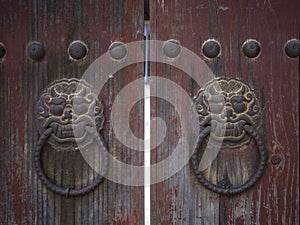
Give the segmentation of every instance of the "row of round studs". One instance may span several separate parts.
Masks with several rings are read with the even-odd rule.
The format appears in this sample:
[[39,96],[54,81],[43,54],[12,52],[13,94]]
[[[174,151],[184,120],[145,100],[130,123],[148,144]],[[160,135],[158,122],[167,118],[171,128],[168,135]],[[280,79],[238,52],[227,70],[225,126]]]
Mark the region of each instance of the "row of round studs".
[[[86,58],[88,51],[88,46],[83,42],[79,40],[71,42],[68,48],[68,53],[71,60],[78,61],[84,60]],[[202,53],[206,58],[211,59],[218,57],[221,53],[221,44],[217,40],[213,39],[209,39],[203,43],[201,49],[202,49]],[[26,50],[27,56],[33,60],[42,60],[46,53],[46,50],[44,46],[41,42],[33,41],[27,45]],[[242,47],[242,51],[245,56],[249,58],[256,58],[260,55],[261,51],[261,44],[257,40],[253,39],[249,39],[243,43]],[[165,42],[163,46],[163,51],[166,56],[170,58],[175,58],[180,55],[181,50],[181,46],[178,40],[171,39]],[[109,51],[112,58],[116,60],[120,60],[124,58],[127,53],[127,49],[125,44],[117,41],[112,43],[109,48]],[[288,57],[295,58],[300,55],[300,41],[297,39],[291,39],[285,43],[284,47],[284,51]],[[5,45],[0,41],[0,62],[2,62],[6,55],[7,51]]]
[[[88,53],[88,46],[83,42],[79,40],[76,40],[71,43],[68,48],[68,54],[70,59],[76,61],[81,61],[85,59]],[[29,58],[33,60],[39,61],[43,59],[46,53],[46,50],[44,45],[40,42],[36,41],[32,41],[27,45],[26,49],[26,53]],[[124,43],[120,42],[113,42],[109,48],[110,53],[112,58],[117,59],[115,60],[120,60],[126,56],[127,50]],[[1,42],[0,43],[0,63],[2,62],[7,54],[7,50],[5,45]]]
[[[209,39],[203,43],[201,49],[202,53],[206,58],[211,59],[218,57],[221,53],[221,45],[217,40],[213,39]],[[258,57],[261,53],[261,49],[262,49],[261,45],[257,40],[253,39],[249,39],[243,43],[242,47],[242,51],[245,56],[253,59]],[[181,48],[180,43],[176,40],[171,39],[166,42],[165,43],[163,49],[165,54],[170,58],[174,58],[178,56],[181,52]],[[297,39],[292,39],[288,41],[287,41],[284,46],[284,51],[288,57],[295,58],[299,56],[300,56],[300,41]]]

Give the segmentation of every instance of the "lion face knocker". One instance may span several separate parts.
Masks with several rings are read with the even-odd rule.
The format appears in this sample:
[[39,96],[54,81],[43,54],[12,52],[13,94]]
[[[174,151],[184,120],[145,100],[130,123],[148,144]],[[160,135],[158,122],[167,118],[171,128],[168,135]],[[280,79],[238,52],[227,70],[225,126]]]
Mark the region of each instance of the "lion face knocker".
[[[35,107],[35,113],[38,129],[40,136],[35,147],[34,153],[35,167],[38,176],[47,188],[58,194],[68,196],[78,196],[86,194],[97,188],[104,180],[104,175],[107,171],[108,167],[108,158],[103,140],[99,134],[99,130],[103,127],[104,117],[103,111],[104,107],[97,97],[92,91],[91,86],[84,81],[73,78],[74,79],[64,79],[58,80],[50,84],[47,88],[41,95]],[[45,173],[43,168],[42,157],[42,152],[43,146],[46,141],[55,149],[59,151],[68,151],[81,149],[88,150],[93,149],[99,156],[99,165],[101,165],[101,172],[89,185],[80,188],[59,186],[49,179]],[[95,143],[98,144],[95,148]],[[94,143],[92,147],[92,142]]]
[[[198,93],[194,102],[198,115],[201,129],[198,136],[198,140],[191,158],[191,164],[197,178],[200,183],[211,191],[221,194],[231,195],[240,193],[252,187],[262,175],[265,168],[267,155],[263,142],[257,131],[262,122],[261,117],[261,108],[254,92],[249,86],[241,81],[234,79],[219,78],[210,82],[202,89]],[[237,184],[233,183],[228,177],[227,171],[227,167],[218,171],[219,167],[214,167],[215,171],[222,173],[220,178],[216,175],[216,182],[210,180],[205,172],[208,167],[199,166],[204,159],[204,165],[212,166],[212,160],[216,159],[220,149],[229,148],[237,148],[249,143],[250,139],[254,141],[258,150],[259,160],[256,171],[252,174],[248,180]],[[202,143],[209,137],[208,145],[211,147],[204,149],[204,152],[200,153],[203,149]],[[226,157],[219,160],[226,161]]]
[[255,94],[247,84],[235,79],[227,79],[221,78],[210,82],[202,89],[200,90],[195,99],[195,104],[197,112],[199,116],[200,127],[211,126],[212,131],[210,137],[218,141],[223,139],[222,147],[226,148],[235,148],[240,147],[250,141],[251,137],[245,132],[244,127],[246,125],[252,126],[256,131],[261,124],[261,111],[260,106]]
[[93,141],[93,136],[88,134],[88,129],[94,127],[98,131],[102,128],[104,120],[103,109],[103,105],[92,91],[90,86],[84,81],[73,78],[74,79],[64,79],[56,81],[49,85],[47,89],[42,93],[35,108],[35,114],[36,114],[38,130],[40,134],[44,133],[47,129],[51,128],[52,132],[48,139],[48,143],[50,143],[52,147],[58,150],[74,150],[78,149],[78,144],[82,147],[86,146]]

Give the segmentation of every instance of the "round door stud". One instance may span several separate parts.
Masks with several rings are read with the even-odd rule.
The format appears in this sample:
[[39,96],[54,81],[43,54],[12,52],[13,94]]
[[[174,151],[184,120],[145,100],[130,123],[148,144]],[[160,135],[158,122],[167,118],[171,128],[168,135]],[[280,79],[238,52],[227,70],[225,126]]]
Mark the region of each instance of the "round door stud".
[[260,43],[256,40],[252,39],[247,40],[244,44],[243,43],[242,50],[245,56],[247,56],[249,58],[254,58],[258,57],[261,51],[261,47]]
[[279,154],[275,154],[271,156],[270,159],[272,165],[279,165],[280,164],[282,160],[282,156]]
[[2,58],[3,59],[6,55],[7,52],[6,49],[5,45],[1,42],[0,43],[0,63]]
[[214,58],[219,56],[221,52],[221,46],[219,42],[213,39],[208,39],[210,40],[205,41],[202,46],[202,53],[208,58]]
[[86,44],[84,42],[77,40],[78,41],[74,41],[69,45],[68,49],[68,53],[71,59],[76,61],[83,60],[86,58],[88,52],[88,48]]
[[27,56],[33,60],[42,60],[45,55],[46,51],[44,46],[41,42],[35,41],[33,41],[28,44],[26,49],[27,55]]
[[288,41],[285,45],[285,51],[286,55],[292,58],[295,58],[299,56],[300,54],[300,41],[297,39],[292,39]]
[[122,42],[116,41],[111,44],[109,48],[109,52],[111,57],[116,60],[120,60],[124,58],[125,57],[127,53],[127,49],[124,43]]
[[179,55],[181,51],[181,47],[180,43],[176,40],[171,39],[171,40],[166,41],[163,45],[163,51],[166,56],[170,58],[174,58],[178,56]]

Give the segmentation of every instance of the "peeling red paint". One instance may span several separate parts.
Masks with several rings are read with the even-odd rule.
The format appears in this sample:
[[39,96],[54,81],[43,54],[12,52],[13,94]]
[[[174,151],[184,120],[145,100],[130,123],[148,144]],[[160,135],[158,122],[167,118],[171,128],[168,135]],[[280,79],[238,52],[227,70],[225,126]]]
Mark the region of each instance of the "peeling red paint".
[[[116,184],[106,181],[94,192],[81,198],[67,198],[53,194],[44,187],[37,178],[32,161],[32,152],[38,138],[33,115],[34,104],[42,90],[51,82],[60,78],[81,77],[86,69],[94,60],[107,51],[112,41],[118,40],[126,43],[138,40],[143,40],[143,2],[135,0],[121,1],[101,1],[2,1],[0,9],[0,42],[5,44],[7,51],[6,58],[0,63],[1,119],[0,184],[0,224],[16,224],[20,225],[35,224],[104,224],[143,224],[143,187],[133,188]],[[115,74],[113,82],[107,84],[100,94],[105,106],[106,123],[102,134],[108,146],[125,147],[119,145],[118,140],[113,136],[109,121],[112,100],[123,87],[143,74],[143,65],[133,65]],[[78,184],[86,182],[88,175],[92,173],[84,163],[74,162],[64,158],[63,165],[59,154],[55,153],[49,146],[44,146],[45,157],[50,157],[45,163],[46,171],[54,178],[57,183],[72,183],[74,177],[79,177]],[[67,52],[68,45],[75,40],[81,40],[88,44],[89,51],[87,57],[83,62],[72,62],[69,58]],[[41,41],[47,50],[44,59],[38,62],[29,59],[26,54],[26,46],[31,41]],[[111,148],[112,154],[137,165],[142,163],[142,155],[128,150],[121,153],[118,148]],[[122,201],[121,221],[116,220],[115,215],[111,209],[118,201]],[[73,173],[72,166],[82,168],[81,174],[61,179],[64,174]],[[143,123],[130,126],[137,133],[141,133]],[[136,117],[142,109],[140,105],[134,109],[132,116]],[[72,155],[73,159],[79,160],[78,156]]]
[[[221,197],[207,190],[198,183],[188,165],[170,179],[154,186],[152,191],[153,215],[152,224],[173,224],[173,214],[184,212],[184,216],[177,221],[178,224],[267,224],[297,224],[299,219],[298,202],[299,193],[298,189],[299,181],[297,173],[299,166],[298,159],[299,155],[298,134],[299,92],[298,94],[299,60],[288,58],[284,52],[284,45],[290,38],[299,38],[299,22],[297,18],[300,12],[300,2],[292,0],[287,2],[269,1],[265,2],[251,1],[190,1],[178,0],[174,1],[152,1],[150,13],[151,38],[161,40],[176,39],[185,47],[191,50],[205,61],[217,77],[228,77],[240,79],[248,84],[254,89],[263,109],[263,124],[259,131],[269,155],[280,154],[283,161],[277,165],[272,165],[269,160],[263,176],[250,190],[232,197]],[[153,63],[150,68],[152,73],[172,80],[182,87],[192,96],[199,87],[183,73],[172,67]],[[205,59],[201,52],[201,44],[209,38],[213,38],[220,42],[222,50],[218,58],[211,60]],[[241,50],[242,44],[248,39],[257,39],[262,47],[261,55],[256,59],[246,59]],[[173,108],[164,108],[163,101],[158,100],[152,104],[158,115],[162,112],[169,130],[179,126],[172,120]],[[162,156],[167,157],[176,143],[178,136],[174,135],[168,141],[156,149],[157,154],[153,158],[153,162],[159,161]],[[234,151],[227,152],[222,160],[231,160],[234,156],[237,160],[247,159],[246,153],[239,159]],[[249,161],[253,168],[256,162],[251,156]],[[254,145],[247,148],[254,151],[256,147]],[[169,211],[176,208],[176,212]],[[180,194],[175,196],[175,191]]]

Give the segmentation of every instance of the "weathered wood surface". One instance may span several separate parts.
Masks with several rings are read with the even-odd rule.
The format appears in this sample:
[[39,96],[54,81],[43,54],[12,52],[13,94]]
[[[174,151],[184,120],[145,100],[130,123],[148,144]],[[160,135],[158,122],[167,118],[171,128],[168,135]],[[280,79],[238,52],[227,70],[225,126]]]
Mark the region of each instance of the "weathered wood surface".
[[[152,205],[152,223],[164,225],[175,224],[229,224],[273,224],[298,224],[299,220],[298,202],[299,194],[299,182],[298,173],[299,169],[298,124],[298,95],[299,59],[292,59],[287,57],[284,52],[284,46],[287,40],[294,38],[299,38],[299,25],[300,5],[299,1],[198,1],[194,0],[188,1],[181,0],[169,1],[156,0],[151,2],[150,9],[151,39],[165,40],[176,39],[185,47],[191,50],[201,57],[206,62],[217,77],[230,77],[240,79],[251,86],[255,91],[263,110],[263,124],[259,131],[269,156],[264,174],[254,187],[244,193],[233,196],[220,196],[204,188],[196,179],[189,165],[185,166],[181,171],[166,181],[153,185],[151,193]],[[174,108],[165,101],[160,99],[152,100],[152,106],[155,110],[154,116],[160,116],[164,118],[168,128],[167,137],[163,143],[153,152],[152,164],[169,156],[174,148],[180,135],[178,131],[180,127],[179,120]],[[184,73],[168,65],[156,64],[151,64],[151,74],[164,77],[174,81],[186,90],[190,96],[194,96],[199,87]],[[201,46],[203,42],[212,37],[220,42],[222,49],[221,55],[217,59],[206,60],[201,53]],[[256,39],[261,43],[262,49],[261,55],[253,60],[246,58],[241,51],[241,46],[248,39]],[[237,170],[239,163],[248,159],[250,163],[250,168],[255,166],[256,161],[246,153],[234,157],[233,168]],[[274,155],[279,155],[282,160],[276,165],[272,165],[270,158]],[[225,152],[223,156],[219,156],[219,162],[223,163]],[[248,149],[256,149],[254,145]]]
[[[57,195],[46,189],[37,177],[33,164],[33,149],[38,138],[33,116],[34,105],[40,93],[48,84],[57,79],[75,77],[80,78],[89,65],[97,58],[108,50],[109,45],[114,41],[131,42],[137,40],[143,40],[143,2],[134,0],[126,1],[119,0],[111,1],[79,1],[0,1],[0,41],[7,46],[7,54],[5,59],[0,65],[0,82],[1,98],[0,102],[1,134],[0,165],[0,224],[6,225],[49,224],[61,225],[82,224],[86,225],[105,224],[143,224],[143,188],[125,186],[105,180],[103,184],[93,192],[83,197],[69,198]],[[101,133],[110,150],[111,154],[120,160],[136,165],[142,163],[143,155],[128,150],[114,137],[111,125],[110,113],[114,98],[123,87],[131,81],[143,76],[143,64],[130,66],[117,73],[109,81],[100,94],[105,106],[105,121],[104,128]],[[49,146],[45,146],[44,151],[45,171],[59,184],[74,184],[85,185],[92,172],[78,153],[55,153]],[[88,45],[89,51],[86,59],[81,62],[75,62],[69,59],[67,52],[68,45],[75,40],[81,40]],[[31,41],[40,41],[45,45],[46,54],[43,61],[37,62],[27,58],[25,50],[27,45]],[[143,121],[135,123],[131,126],[135,134],[143,135]],[[131,115],[134,122],[143,108],[142,104],[137,104]]]

